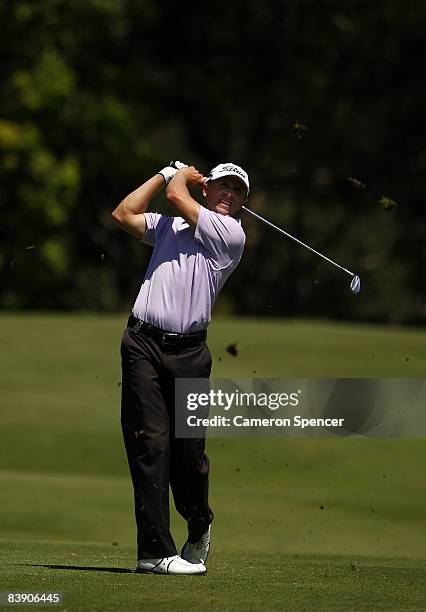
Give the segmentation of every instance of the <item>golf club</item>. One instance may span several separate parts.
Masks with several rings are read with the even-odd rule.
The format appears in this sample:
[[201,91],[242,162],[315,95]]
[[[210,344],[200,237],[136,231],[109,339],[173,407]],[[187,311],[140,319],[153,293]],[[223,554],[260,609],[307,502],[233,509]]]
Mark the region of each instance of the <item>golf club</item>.
[[311,251],[316,254],[343,271],[352,277],[352,280],[350,284],[350,287],[353,293],[358,294],[360,291],[360,278],[352,272],[341,266],[332,260],[320,253],[301,241],[290,234],[284,230],[278,227],[266,219],[244,206],[242,206],[242,209],[254,217],[276,230],[283,234],[287,237]]

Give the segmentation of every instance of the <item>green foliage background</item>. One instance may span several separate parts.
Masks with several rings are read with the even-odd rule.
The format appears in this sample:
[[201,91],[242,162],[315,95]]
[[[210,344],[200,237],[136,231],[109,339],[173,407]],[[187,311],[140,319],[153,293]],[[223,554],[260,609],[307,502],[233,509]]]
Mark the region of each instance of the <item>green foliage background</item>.
[[[425,269],[426,231],[423,219],[426,155],[424,120],[426,88],[419,62],[425,47],[426,6],[421,0],[345,1],[238,1],[221,5],[208,0],[202,4],[120,0],[46,0],[42,3],[1,0],[0,159],[0,309],[129,309],[140,283],[150,250],[115,229],[109,213],[123,197],[173,157],[197,165],[204,173],[221,161],[233,160],[248,169],[253,185],[251,207],[361,276],[364,290],[356,299],[346,286],[348,278],[318,258],[249,219],[243,221],[248,236],[246,252],[238,272],[230,280],[219,308],[244,315],[309,316],[419,324],[426,320]],[[161,196],[152,208],[167,211]]]

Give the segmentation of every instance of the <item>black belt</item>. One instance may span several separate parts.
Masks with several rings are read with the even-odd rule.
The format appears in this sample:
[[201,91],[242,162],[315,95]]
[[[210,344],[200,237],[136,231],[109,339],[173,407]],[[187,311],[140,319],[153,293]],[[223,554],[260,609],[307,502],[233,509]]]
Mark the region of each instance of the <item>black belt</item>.
[[185,348],[186,347],[194,346],[206,340],[208,331],[204,330],[186,334],[176,333],[163,330],[136,318],[131,314],[128,320],[128,326],[137,333],[142,333],[151,338],[161,346],[172,346]]

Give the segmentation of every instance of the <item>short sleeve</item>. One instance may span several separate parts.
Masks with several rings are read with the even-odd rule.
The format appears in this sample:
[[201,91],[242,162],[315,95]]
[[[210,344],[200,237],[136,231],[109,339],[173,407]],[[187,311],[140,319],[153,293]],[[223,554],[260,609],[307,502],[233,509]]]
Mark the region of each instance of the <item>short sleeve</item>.
[[155,240],[156,229],[163,215],[157,213],[153,213],[145,212],[144,215],[146,224],[146,228],[145,233],[142,239],[142,242],[150,246],[154,246]]
[[224,268],[234,264],[235,266],[239,263],[244,248],[245,240],[245,234],[239,221],[227,215],[222,215],[209,210],[201,205],[198,220],[194,236],[197,241],[201,243],[219,268]]

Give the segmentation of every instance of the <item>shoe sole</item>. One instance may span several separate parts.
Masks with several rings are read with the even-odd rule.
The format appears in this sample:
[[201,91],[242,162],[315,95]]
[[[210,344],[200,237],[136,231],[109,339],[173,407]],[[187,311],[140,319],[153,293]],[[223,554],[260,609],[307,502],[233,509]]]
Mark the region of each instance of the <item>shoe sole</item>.
[[140,568],[136,568],[135,573],[148,574],[157,575],[168,576],[166,575],[173,576],[185,575],[188,576],[205,576],[207,573],[207,568],[205,572],[201,573],[196,573],[186,574],[184,573],[178,574],[166,572],[167,573],[161,572],[156,572],[152,570],[145,570]]

